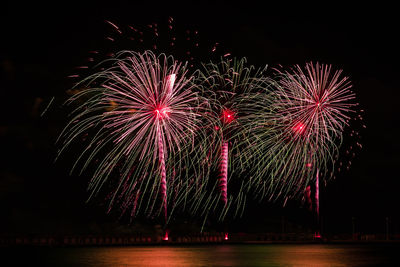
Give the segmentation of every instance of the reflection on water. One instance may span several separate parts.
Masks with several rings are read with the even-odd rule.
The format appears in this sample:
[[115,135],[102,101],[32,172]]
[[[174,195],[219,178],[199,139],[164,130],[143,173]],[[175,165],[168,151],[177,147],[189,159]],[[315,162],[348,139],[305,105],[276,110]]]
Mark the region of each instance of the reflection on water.
[[93,266],[99,267],[124,266],[175,267],[184,266],[313,266],[400,266],[399,262],[394,262],[395,254],[400,252],[400,244],[376,244],[354,245],[312,244],[290,245],[277,245],[226,245],[204,246],[190,246],[186,247],[170,246],[124,247],[97,247],[75,248],[10,248],[2,249],[2,259],[0,265],[5,261],[8,265],[41,266],[80,266],[84,267]]

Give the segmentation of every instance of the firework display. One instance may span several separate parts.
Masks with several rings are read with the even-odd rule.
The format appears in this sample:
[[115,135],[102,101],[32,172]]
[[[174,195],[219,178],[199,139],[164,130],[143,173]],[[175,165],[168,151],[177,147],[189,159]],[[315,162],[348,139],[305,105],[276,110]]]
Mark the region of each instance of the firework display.
[[[214,212],[220,222],[228,215],[237,216],[243,214],[248,195],[259,200],[287,199],[303,196],[312,208],[311,191],[314,190],[315,208],[319,215],[319,182],[328,180],[332,175],[342,141],[345,128],[355,112],[355,94],[350,90],[351,85],[348,77],[341,77],[342,71],[332,71],[331,65],[307,63],[304,68],[297,65],[287,71],[276,68],[272,77],[266,75],[266,68],[257,69],[253,66],[248,66],[245,58],[232,60],[228,53],[217,63],[200,64],[195,62],[190,52],[184,53],[189,60],[181,63],[172,56],[157,52],[157,45],[152,45],[153,51],[135,52],[126,50],[113,54],[96,66],[96,71],[79,81],[72,90],[73,94],[67,103],[77,105],[70,121],[60,135],[61,146],[60,155],[75,143],[81,143],[83,149],[72,169],[93,171],[89,185],[90,199],[100,195],[108,201],[109,211],[113,207],[133,218],[140,214],[153,218],[161,215],[167,224],[170,217],[178,210],[186,210],[205,219]],[[143,33],[130,26],[133,36],[142,43]],[[150,26],[153,36],[159,37],[157,23]],[[175,46],[175,36],[167,39],[169,47]],[[121,30],[114,23],[108,22],[119,36]],[[107,37],[112,43],[116,37]]]
[[341,71],[330,72],[332,66],[308,63],[305,67],[305,71],[298,65],[290,71],[278,71],[275,80],[270,79],[269,85],[264,91],[250,97],[245,104],[249,110],[246,120],[242,123],[247,125],[246,129],[249,133],[252,145],[247,147],[246,156],[254,158],[251,179],[249,179],[249,187],[256,187],[257,195],[261,198],[267,197],[271,199],[282,197],[292,197],[303,195],[307,191],[307,186],[319,176],[321,172],[326,173],[338,157],[338,148],[342,141],[343,131],[353,111],[352,107],[356,105],[353,101],[355,96],[350,90],[351,86],[347,77],[340,78]]
[[[172,57],[164,55],[157,56],[151,52],[138,53],[124,51],[104,63],[111,66],[84,79],[79,85],[87,87],[68,101],[73,102],[83,99],[83,104],[77,108],[71,121],[64,130],[62,136],[65,141],[63,151],[74,140],[83,134],[90,133],[86,147],[75,165],[83,161],[82,171],[91,163],[96,165],[93,177],[89,185],[90,194],[95,196],[108,181],[111,185],[113,193],[110,199],[110,207],[120,199],[123,207],[131,207],[133,217],[141,208],[147,214],[157,214],[162,211],[167,217],[167,203],[177,201],[169,196],[169,192],[183,190],[186,179],[178,179],[184,166],[176,166],[168,160],[169,155],[179,151],[182,142],[190,142],[196,130],[198,98],[194,92],[185,65],[176,61]],[[160,209],[156,205],[159,201]]]
[[[230,212],[235,216],[243,212],[244,205],[246,201],[246,196],[243,187],[245,181],[240,178],[240,173],[244,170],[241,163],[246,160],[241,155],[242,140],[247,139],[240,123],[240,117],[243,113],[241,109],[242,105],[237,101],[241,101],[241,96],[247,95],[264,87],[263,69],[256,70],[254,66],[247,66],[246,58],[238,59],[231,59],[227,56],[221,58],[220,62],[216,63],[211,62],[203,66],[197,73],[194,81],[204,99],[207,99],[209,111],[207,113],[208,120],[202,128],[204,139],[198,142],[199,150],[204,151],[205,155],[205,160],[201,161],[209,165],[209,178],[206,180],[208,184],[204,186],[207,190],[202,197],[193,202],[202,202],[195,207],[201,207],[201,210],[195,209],[195,213],[199,213],[205,216],[208,212],[213,211],[219,213],[219,220],[223,220],[226,215]],[[230,192],[230,185],[234,186],[232,192]]]

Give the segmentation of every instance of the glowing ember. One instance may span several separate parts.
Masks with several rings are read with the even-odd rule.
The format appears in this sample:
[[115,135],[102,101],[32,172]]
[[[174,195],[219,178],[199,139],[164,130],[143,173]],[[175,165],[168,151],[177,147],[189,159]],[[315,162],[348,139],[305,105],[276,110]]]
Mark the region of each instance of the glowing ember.
[[229,238],[228,237],[228,233],[225,233],[224,240],[228,240]]
[[159,105],[154,111],[156,115],[156,118],[159,119],[164,119],[169,117],[169,113],[172,111],[167,107],[162,105]]
[[168,230],[167,232],[166,230],[165,235],[163,238],[164,241],[168,241],[169,239],[168,234]]
[[293,131],[297,133],[298,134],[302,134],[304,132],[305,128],[304,124],[300,122],[298,123],[293,127]]
[[223,110],[222,115],[222,119],[223,123],[228,124],[235,120],[235,113],[232,111],[228,109],[224,109],[226,110]]
[[314,238],[318,239],[322,238],[322,237],[319,232],[317,232],[314,234]]

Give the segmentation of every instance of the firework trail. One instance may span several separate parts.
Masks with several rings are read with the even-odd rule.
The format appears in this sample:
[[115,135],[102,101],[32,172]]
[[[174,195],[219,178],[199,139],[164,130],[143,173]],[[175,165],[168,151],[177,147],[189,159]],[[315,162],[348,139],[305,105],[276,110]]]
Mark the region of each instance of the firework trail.
[[317,217],[319,220],[319,170],[317,169],[315,185],[315,196],[316,208],[315,206],[316,210]]
[[221,198],[225,206],[227,203],[227,190],[228,170],[228,158],[229,150],[228,143],[224,142],[222,146],[220,168],[220,182]]
[[[218,203],[222,203],[219,219],[222,220],[226,215],[229,209],[236,207],[234,214],[236,215],[243,212],[245,200],[245,196],[242,190],[243,182],[238,179],[234,182],[231,178],[235,171],[239,174],[242,170],[240,165],[242,161],[240,149],[238,145],[245,137],[241,128],[240,121],[241,110],[238,101],[241,95],[249,94],[260,86],[260,78],[264,70],[255,70],[253,66],[246,67],[246,59],[229,59],[228,56],[223,58],[220,62],[216,64],[212,63],[206,64],[197,73],[195,82],[200,89],[202,95],[209,102],[208,122],[204,124],[205,139],[199,142],[201,147],[199,150],[206,152],[206,159],[204,162],[209,165],[212,170],[218,170],[218,179],[214,180],[210,177],[205,195],[199,198],[199,202],[204,201],[204,204],[196,204],[196,210],[199,206],[203,209],[202,214],[206,214],[210,210],[217,210]],[[228,185],[234,185],[234,190],[229,190],[232,193],[228,195]],[[217,195],[212,192],[217,188],[219,191]],[[210,176],[215,175],[211,171]],[[211,182],[215,180],[215,185]]]
[[312,206],[311,191],[311,187],[309,184],[306,188],[305,193],[306,200],[308,205],[309,210],[312,211]]
[[350,90],[351,85],[347,77],[340,78],[341,71],[336,71],[332,74],[330,65],[324,65],[308,63],[305,67],[305,72],[298,64],[289,72],[278,71],[277,80],[269,80],[269,86],[262,92],[249,98],[244,101],[249,109],[248,114],[243,120],[252,144],[244,153],[253,159],[254,166],[252,170],[252,176],[248,184],[248,188],[255,188],[258,197],[263,198],[268,195],[270,199],[284,196],[291,197],[298,195],[304,195],[307,186],[311,181],[316,179],[316,174],[327,171],[337,157],[338,149],[342,141],[343,132],[355,105],[354,101],[355,95]]
[[[151,50],[141,53],[122,51],[113,58],[105,61],[101,65],[108,68],[89,76],[77,85],[85,88],[77,94],[72,96],[68,103],[81,103],[73,113],[73,117],[60,136],[64,141],[60,154],[75,141],[79,142],[81,136],[87,136],[86,146],[74,165],[73,170],[82,162],[81,173],[91,165],[95,167],[93,177],[89,184],[90,198],[98,194],[102,188],[112,187],[113,193],[110,198],[110,208],[120,200],[125,210],[129,205],[132,209],[131,215],[135,216],[141,209],[147,216],[155,216],[163,212],[167,218],[167,204],[174,206],[177,198],[167,198],[169,192],[175,192],[175,196],[186,190],[185,179],[179,179],[184,172],[183,161],[177,162],[168,159],[169,155],[175,153],[192,141],[198,128],[198,97],[193,91],[193,86],[187,72],[186,65],[175,61],[173,57],[162,54],[157,57]],[[157,195],[161,195],[160,209],[156,209]]]

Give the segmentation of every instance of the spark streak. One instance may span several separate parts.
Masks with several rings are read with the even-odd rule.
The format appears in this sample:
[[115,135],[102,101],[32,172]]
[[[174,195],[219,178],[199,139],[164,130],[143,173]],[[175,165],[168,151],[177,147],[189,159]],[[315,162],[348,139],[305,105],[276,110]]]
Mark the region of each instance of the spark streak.
[[220,177],[219,182],[220,180],[221,199],[225,206],[227,203],[227,189],[228,169],[228,152],[229,154],[228,147],[228,142],[224,142],[222,146],[221,155]]

